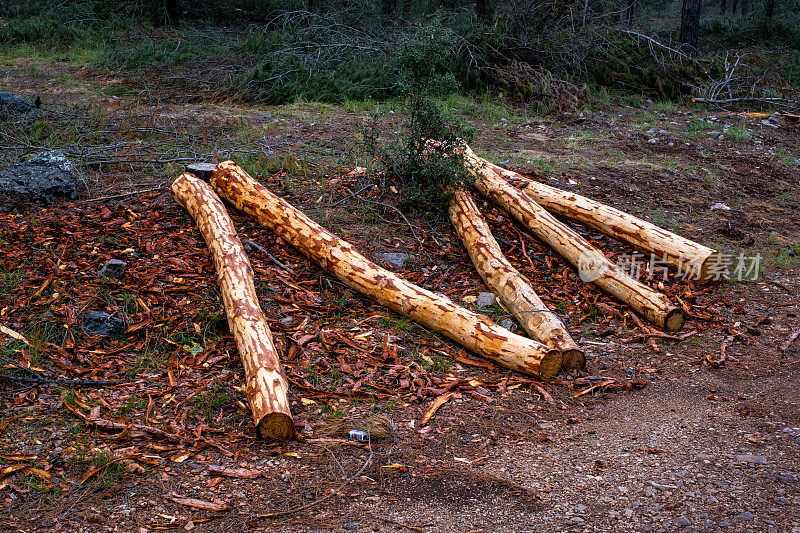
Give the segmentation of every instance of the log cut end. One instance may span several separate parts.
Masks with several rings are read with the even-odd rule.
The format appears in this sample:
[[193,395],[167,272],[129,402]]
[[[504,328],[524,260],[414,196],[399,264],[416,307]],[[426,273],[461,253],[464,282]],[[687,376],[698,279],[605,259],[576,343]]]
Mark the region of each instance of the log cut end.
[[679,308],[675,308],[669,312],[666,316],[663,327],[665,331],[670,332],[675,332],[679,331],[683,328],[685,321],[686,316],[684,311]]
[[293,420],[290,416],[284,413],[274,412],[266,415],[260,420],[256,429],[258,437],[267,440],[272,440],[285,441],[291,439],[295,432],[295,428]]
[[546,353],[539,364],[539,377],[544,380],[553,379],[558,373],[562,366],[562,354],[560,351],[553,349]]
[[699,277],[701,282],[713,281],[722,279],[721,274],[726,271],[731,265],[731,260],[727,255],[715,250],[713,250],[703,261],[700,267],[700,273]]
[[565,370],[580,370],[586,367],[586,358],[584,353],[578,349],[570,349],[562,351],[562,368]]
[[198,178],[206,182],[210,181],[211,176],[213,172],[217,165],[213,163],[193,163],[186,165],[185,172],[192,174]]

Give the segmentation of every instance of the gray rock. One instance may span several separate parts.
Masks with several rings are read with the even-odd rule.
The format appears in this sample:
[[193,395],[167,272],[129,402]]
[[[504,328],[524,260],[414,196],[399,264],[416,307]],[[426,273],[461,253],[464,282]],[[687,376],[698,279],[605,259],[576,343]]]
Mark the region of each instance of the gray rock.
[[516,325],[514,321],[508,318],[507,318],[500,321],[500,326],[512,332],[516,331]]
[[284,327],[288,328],[292,326],[294,320],[293,317],[289,316],[285,317],[280,320],[280,324]]
[[17,120],[30,121],[34,120],[40,115],[40,111],[18,95],[10,92],[0,92],[0,120]]
[[681,516],[674,520],[675,525],[679,527],[688,527],[692,525],[691,521],[687,518],[685,516]]
[[405,253],[399,252],[382,252],[376,254],[376,258],[382,261],[393,265],[399,267],[403,267],[405,262],[410,258],[410,255]]
[[73,165],[62,152],[54,150],[37,154],[34,158],[28,161],[11,166],[0,172],[0,205],[14,196],[16,200],[42,202],[48,205],[54,197],[66,197],[72,199],[76,198],[76,175]]
[[713,204],[712,204],[710,208],[712,210],[717,210],[730,211],[731,209],[730,207],[723,203],[718,202]]
[[496,301],[496,297],[493,293],[489,292],[482,292],[477,295],[476,304],[478,307],[487,308],[493,306]]
[[343,524],[343,529],[350,531],[356,531],[357,529],[357,524],[356,524],[352,522],[346,522],[348,523]]
[[762,456],[746,454],[741,454],[736,456],[738,462],[742,462],[752,464],[766,464],[767,462],[766,457]]
[[748,511],[746,511],[736,515],[735,519],[742,521],[751,521],[754,519],[754,515]]
[[108,313],[101,311],[88,311],[85,316],[82,324],[83,330],[90,335],[119,336],[125,331],[126,325],[123,320]]
[[578,512],[582,513],[586,511],[587,511],[588,507],[586,505],[582,504],[578,504],[575,506],[575,510]]
[[112,278],[120,278],[123,274],[127,263],[124,261],[116,259],[109,259],[98,271],[98,277],[103,278],[103,277]]
[[778,472],[774,474],[776,480],[782,483],[798,483],[799,480],[798,475],[790,472]]

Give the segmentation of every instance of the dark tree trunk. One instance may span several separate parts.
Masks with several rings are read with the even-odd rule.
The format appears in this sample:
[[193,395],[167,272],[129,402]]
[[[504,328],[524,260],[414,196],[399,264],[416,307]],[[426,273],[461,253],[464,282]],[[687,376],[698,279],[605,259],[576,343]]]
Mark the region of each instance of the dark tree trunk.
[[774,4],[775,4],[774,0],[766,0],[765,9],[765,15],[767,19],[771,21],[773,19],[774,13]]
[[487,20],[487,0],[476,0],[476,12],[478,20]]
[[628,0],[625,10],[625,20],[627,24],[631,24],[633,19],[634,11],[636,0]]
[[749,4],[748,0],[742,0],[741,5],[741,14],[743,15],[747,15],[749,11]]
[[732,0],[732,7],[731,12],[734,16],[736,13],[738,4],[738,0]]
[[691,54],[696,51],[699,41],[699,28],[701,0],[683,0],[682,14],[680,32],[680,40],[682,48]]
[[164,4],[167,16],[167,20],[168,24],[175,26],[179,26],[179,15],[178,4],[177,0],[164,0]]
[[720,5],[721,14],[725,15],[727,4],[727,0],[721,0]]

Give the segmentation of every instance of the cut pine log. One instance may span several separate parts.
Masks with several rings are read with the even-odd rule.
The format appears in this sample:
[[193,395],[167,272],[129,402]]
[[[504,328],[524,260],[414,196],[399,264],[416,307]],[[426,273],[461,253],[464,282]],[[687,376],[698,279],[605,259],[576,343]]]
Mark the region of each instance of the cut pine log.
[[545,305],[522,274],[514,268],[504,255],[469,192],[462,190],[456,190],[450,200],[449,212],[452,223],[470,256],[478,272],[488,288],[499,297],[506,308],[511,312],[522,327],[532,338],[560,351],[562,355],[562,368],[568,370],[579,369],[585,367],[585,356],[566,329],[558,316]]
[[219,164],[212,174],[211,184],[219,194],[262,225],[271,230],[351,288],[435,331],[442,333],[470,350],[487,358],[504,367],[547,379],[556,375],[561,366],[561,353],[540,343],[512,333],[497,325],[487,318],[456,305],[448,299],[406,281],[370,261],[356,251],[352,245],[332,234],[285,201],[276,196],[231,161],[227,161]]
[[258,302],[253,280],[253,272],[248,259],[230,218],[222,202],[210,186],[191,174],[185,172],[175,180],[171,188],[174,199],[187,210],[196,221],[199,229],[211,252],[226,312],[230,330],[234,337],[244,368],[246,379],[245,391],[254,417],[258,436],[267,439],[286,440],[293,436],[295,430],[287,396],[288,384],[275,349],[270,329]]
[[630,277],[610,261],[579,234],[558,220],[521,190],[515,188],[488,166],[467,158],[466,164],[476,177],[475,185],[479,192],[497,204],[578,269],[582,280],[594,283],[604,291],[624,302],[651,322],[668,331],[679,331],[685,322],[685,312],[672,304],[666,296]]
[[484,164],[517,187],[523,189],[528,196],[550,212],[571,219],[629,244],[641,252],[652,254],[653,260],[666,263],[691,279],[704,281],[717,278],[725,269],[727,260],[724,255],[717,251],[663,229],[649,222],[589,198],[528,179],[515,172],[505,169],[479,157],[467,148],[466,153],[467,159],[479,164]]

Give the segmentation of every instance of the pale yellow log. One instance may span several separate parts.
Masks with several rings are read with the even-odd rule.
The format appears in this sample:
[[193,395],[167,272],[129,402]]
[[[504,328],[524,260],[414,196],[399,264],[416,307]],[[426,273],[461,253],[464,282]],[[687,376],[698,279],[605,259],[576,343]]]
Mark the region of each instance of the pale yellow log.
[[686,317],[683,310],[673,305],[665,295],[639,282],[626,274],[579,234],[558,220],[521,190],[515,188],[487,165],[468,157],[466,161],[467,168],[476,175],[475,187],[485,196],[497,204],[578,269],[583,281],[592,282],[611,295],[624,302],[648,320],[668,331],[679,331],[683,326]]
[[294,434],[294,425],[287,396],[288,385],[276,351],[267,321],[259,305],[253,281],[253,271],[230,218],[222,202],[210,186],[191,174],[184,173],[175,180],[171,188],[174,199],[185,208],[196,221],[199,229],[211,252],[227,316],[229,327],[237,346],[245,372],[246,386],[245,391],[253,414],[258,436],[268,439],[287,440]]
[[651,254],[655,261],[663,261],[691,279],[698,279],[704,281],[715,278],[724,269],[726,261],[724,254],[661,228],[651,223],[612,207],[583,196],[528,179],[515,172],[505,169],[475,155],[471,150],[467,149],[467,157],[486,165],[515,186],[524,190],[528,196],[549,211],[576,221],[629,244],[641,252]]
[[469,193],[463,190],[457,190],[452,195],[449,207],[450,218],[477,271],[487,286],[513,315],[526,332],[534,339],[560,351],[562,355],[562,368],[566,370],[579,369],[585,367],[585,355],[572,338],[557,315],[546,306],[522,274],[513,267],[503,254],[478,208]]
[[218,193],[261,224],[275,233],[350,287],[399,313],[410,317],[424,326],[448,336],[468,349],[489,359],[504,367],[547,379],[556,375],[561,365],[561,356],[559,352],[540,343],[512,333],[497,325],[487,318],[456,305],[448,299],[406,281],[370,261],[355,250],[352,245],[332,234],[285,201],[276,196],[231,161],[227,161],[219,164],[212,174],[211,183]]

